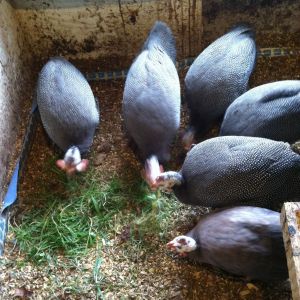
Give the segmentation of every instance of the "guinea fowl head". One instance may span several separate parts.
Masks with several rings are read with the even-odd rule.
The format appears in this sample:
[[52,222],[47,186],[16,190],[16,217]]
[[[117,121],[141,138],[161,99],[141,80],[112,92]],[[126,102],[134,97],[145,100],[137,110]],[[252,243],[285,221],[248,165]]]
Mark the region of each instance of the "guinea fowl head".
[[154,190],[157,188],[156,185],[156,179],[163,171],[163,167],[160,165],[158,160],[156,156],[154,155],[150,157],[145,161],[144,169],[142,172],[142,176],[145,180],[151,189]]
[[72,146],[66,152],[63,160],[57,160],[56,163],[57,167],[58,167],[64,171],[69,175],[71,175],[75,173],[76,172],[83,172],[87,170],[88,166],[89,163],[87,159],[81,159],[81,156],[80,151],[77,146]]
[[188,253],[193,251],[197,248],[197,244],[196,242],[193,238],[186,236],[182,235],[177,237],[168,243],[167,246],[170,250],[179,254],[179,256],[185,257]]
[[167,192],[171,192],[173,187],[173,186],[177,185],[180,186],[184,181],[182,176],[180,172],[170,171],[166,171],[168,172],[159,172],[161,173],[157,176],[153,185],[156,189],[159,188],[163,191]]

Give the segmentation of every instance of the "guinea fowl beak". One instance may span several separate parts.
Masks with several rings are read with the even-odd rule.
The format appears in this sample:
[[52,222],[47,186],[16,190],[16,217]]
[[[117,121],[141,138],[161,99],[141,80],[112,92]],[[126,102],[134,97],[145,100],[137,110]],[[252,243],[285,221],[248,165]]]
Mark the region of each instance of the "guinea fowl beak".
[[176,246],[175,248],[174,243],[172,240],[170,243],[169,241],[166,245],[168,249],[172,251],[176,251]]
[[181,257],[186,257],[189,255],[185,252],[182,252],[177,254]]
[[178,252],[176,247],[174,241],[172,241],[166,244],[166,245],[169,250],[176,253],[177,255],[178,253],[178,256],[182,257],[186,257],[188,254],[185,252],[180,252],[180,253]]

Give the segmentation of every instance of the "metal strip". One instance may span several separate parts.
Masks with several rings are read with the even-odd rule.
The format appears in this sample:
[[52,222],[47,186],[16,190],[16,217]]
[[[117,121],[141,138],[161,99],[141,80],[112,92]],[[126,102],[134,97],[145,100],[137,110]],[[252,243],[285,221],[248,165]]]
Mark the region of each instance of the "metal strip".
[[[270,57],[270,58],[274,57],[291,56],[300,55],[300,49],[296,48],[260,48],[257,53],[258,57]],[[117,71],[112,71],[104,72],[100,71],[98,72],[89,72],[85,75],[88,81],[110,80],[119,79],[125,79],[127,75],[128,71],[129,70],[121,70]],[[178,62],[176,62],[176,68],[179,70],[190,67],[195,59],[197,58],[195,57],[191,57],[182,60]]]
[[[39,10],[48,9],[58,9],[73,8],[90,6],[103,5],[111,4],[118,5],[119,1],[117,0],[53,0],[49,1],[37,0],[8,0],[8,1],[14,8],[19,9],[35,9]],[[122,4],[130,4],[135,3],[134,0],[122,0]],[[152,0],[143,0],[143,2],[150,2],[154,0]]]
[[32,105],[30,118],[28,127],[27,127],[25,135],[22,146],[21,155],[17,162],[10,182],[8,188],[7,192],[4,198],[2,207],[0,211],[0,256],[4,254],[5,241],[8,228],[8,221],[11,207],[17,202],[18,192],[18,186],[30,151],[32,146],[36,130],[39,117],[39,114],[36,101],[34,101]]

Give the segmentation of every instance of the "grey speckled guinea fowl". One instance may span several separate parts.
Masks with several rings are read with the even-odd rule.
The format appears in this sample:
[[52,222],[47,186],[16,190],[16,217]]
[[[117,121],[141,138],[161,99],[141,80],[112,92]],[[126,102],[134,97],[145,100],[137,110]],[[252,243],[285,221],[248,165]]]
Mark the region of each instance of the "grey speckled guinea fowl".
[[123,104],[122,108],[125,126],[128,133],[138,147],[143,160],[147,160],[145,165],[146,169],[146,179],[151,185],[151,181],[156,178],[158,168],[159,170],[158,162],[163,163],[169,160],[170,156],[170,146],[176,134],[180,121],[180,87],[178,75],[174,63],[176,55],[175,41],[171,31],[165,23],[156,21],[147,39],[141,52],[135,60],[129,70],[126,80],[123,98]]
[[287,143],[261,138],[252,137],[230,136],[209,139],[193,147],[188,153],[180,172],[166,172],[159,175],[156,180],[155,187],[164,186],[173,186],[174,193],[180,201],[188,204],[212,207],[221,207],[245,204],[266,207],[270,207],[276,204],[280,201],[285,201],[300,196],[300,155],[292,150],[291,146]]
[[288,278],[288,273],[287,264],[280,222],[280,214],[274,211],[262,208],[245,206],[237,207],[219,210],[203,216],[195,227],[184,236],[179,236],[169,243],[167,247],[183,256],[187,256],[191,259],[201,263],[207,263],[235,275],[241,276],[251,280],[261,280],[267,282],[285,280]]
[[233,28],[227,33],[219,38],[211,44],[198,56],[189,69],[185,78],[185,98],[189,107],[191,120],[190,121],[190,131],[200,134],[204,134],[215,122],[223,116],[227,108],[233,101],[247,90],[249,78],[254,68],[256,57],[256,48],[253,31],[248,25],[241,24]]
[[61,149],[66,152],[64,160],[58,160],[57,165],[69,173],[77,171],[84,171],[87,166],[87,160],[81,160],[81,154],[88,151],[93,141],[95,130],[99,122],[99,113],[93,93],[88,83],[85,78],[79,70],[64,58],[55,57],[50,59],[44,66],[39,75],[36,92],[37,102],[43,125],[47,133],[54,143]]
[[225,114],[219,135],[235,135],[263,137],[279,141],[294,142],[300,138],[300,81],[296,80],[288,80],[265,84],[254,88],[245,93],[234,101],[228,108]]

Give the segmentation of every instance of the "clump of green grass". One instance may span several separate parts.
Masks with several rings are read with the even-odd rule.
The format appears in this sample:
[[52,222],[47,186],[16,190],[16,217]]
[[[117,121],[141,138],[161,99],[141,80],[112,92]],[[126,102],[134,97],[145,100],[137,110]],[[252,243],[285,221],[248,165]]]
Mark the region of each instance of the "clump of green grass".
[[54,254],[63,251],[63,254],[68,257],[74,257],[83,254],[90,246],[94,245],[97,235],[103,233],[109,227],[112,216],[123,208],[126,204],[125,199],[121,196],[122,191],[120,182],[114,179],[107,184],[100,185],[94,180],[91,179],[87,180],[74,180],[66,182],[66,192],[70,193],[59,198],[57,194],[48,193],[40,196],[43,198],[44,204],[41,208],[34,208],[23,216],[19,225],[13,228],[17,240],[21,250],[27,253],[28,257],[38,262],[43,261]]
[[52,260],[58,254],[62,254],[68,258],[77,258],[85,254],[87,249],[94,245],[98,237],[105,238],[114,231],[115,219],[122,225],[126,221],[133,231],[138,234],[138,240],[149,234],[158,233],[162,236],[167,228],[170,215],[177,209],[178,203],[173,199],[169,200],[167,196],[150,192],[138,175],[136,180],[129,182],[116,178],[104,183],[99,183],[92,170],[87,176],[78,176],[70,180],[59,172],[55,171],[56,180],[62,185],[60,192],[44,189],[39,196],[39,202],[43,206],[31,210],[23,215],[18,225],[13,228],[20,250],[27,254],[28,258],[37,263]]
[[166,233],[166,232],[169,227],[170,219],[172,216],[178,209],[180,205],[175,199],[173,195],[169,195],[163,194],[159,191],[155,193],[149,192],[143,199],[144,201],[142,202],[143,208],[140,216],[135,219],[134,223],[141,238],[148,234],[159,234],[162,238]]

